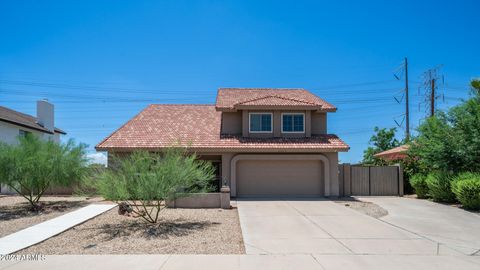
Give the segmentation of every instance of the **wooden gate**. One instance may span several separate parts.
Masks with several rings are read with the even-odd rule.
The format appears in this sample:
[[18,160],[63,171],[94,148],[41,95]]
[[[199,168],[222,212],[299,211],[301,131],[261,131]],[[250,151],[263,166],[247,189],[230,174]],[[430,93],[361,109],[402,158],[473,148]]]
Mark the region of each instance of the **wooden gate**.
[[373,166],[353,165],[347,164],[339,164],[339,172],[340,194],[342,196],[403,196],[403,171],[401,166]]

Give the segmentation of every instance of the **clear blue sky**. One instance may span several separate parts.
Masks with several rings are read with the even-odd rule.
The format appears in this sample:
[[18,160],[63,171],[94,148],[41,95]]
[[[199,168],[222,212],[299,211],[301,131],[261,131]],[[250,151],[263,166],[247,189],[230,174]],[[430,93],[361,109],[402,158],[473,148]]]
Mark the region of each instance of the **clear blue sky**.
[[[35,100],[46,97],[56,105],[56,125],[68,132],[68,137],[89,144],[91,153],[96,144],[150,103],[214,103],[217,87],[303,87],[336,105],[339,111],[329,115],[328,132],[337,134],[351,146],[351,151],[340,156],[342,162],[359,162],[374,127],[395,127],[394,119],[401,122],[404,105],[396,103],[393,97],[401,98],[404,84],[392,75],[407,55],[410,64],[412,129],[425,114],[418,91],[423,71],[441,64],[445,82],[441,89],[446,98],[438,99],[440,108],[448,108],[468,96],[468,80],[480,75],[480,21],[478,17],[479,1],[195,1],[12,1],[0,1],[0,105],[35,115]],[[399,129],[398,137],[404,137],[403,129]]]

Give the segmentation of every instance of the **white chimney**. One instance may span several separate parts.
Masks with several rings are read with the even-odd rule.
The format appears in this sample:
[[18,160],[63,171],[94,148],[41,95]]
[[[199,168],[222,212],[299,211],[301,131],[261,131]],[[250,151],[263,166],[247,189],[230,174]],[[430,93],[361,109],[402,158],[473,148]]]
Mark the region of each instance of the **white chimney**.
[[47,99],[42,99],[44,100],[38,100],[37,103],[37,120],[40,125],[49,130],[53,132],[54,132],[54,105],[50,103],[49,103]]

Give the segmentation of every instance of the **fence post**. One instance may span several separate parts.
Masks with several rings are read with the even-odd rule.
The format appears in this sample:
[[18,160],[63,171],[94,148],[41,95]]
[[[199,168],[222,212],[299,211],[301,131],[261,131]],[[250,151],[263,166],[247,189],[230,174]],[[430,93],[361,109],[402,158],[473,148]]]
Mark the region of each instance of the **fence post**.
[[338,172],[339,190],[339,195],[340,197],[344,196],[345,192],[344,183],[344,166],[343,164],[339,164],[338,168]]
[[368,195],[371,196],[371,166],[368,166]]
[[403,170],[403,166],[400,162],[398,165],[398,183],[399,187],[398,188],[399,192],[399,196],[403,196],[404,194],[404,181]]
[[344,173],[343,171],[344,183],[344,196],[350,196],[352,195],[352,191],[351,172],[351,166],[349,163],[345,163],[343,167]]

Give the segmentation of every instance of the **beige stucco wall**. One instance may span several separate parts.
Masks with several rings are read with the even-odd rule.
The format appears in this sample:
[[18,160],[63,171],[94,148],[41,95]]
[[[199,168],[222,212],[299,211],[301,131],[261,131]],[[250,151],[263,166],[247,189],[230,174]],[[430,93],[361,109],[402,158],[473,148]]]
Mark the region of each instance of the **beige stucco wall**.
[[223,112],[222,115],[222,120],[221,133],[224,134],[237,135],[242,134],[242,113],[243,112],[240,111],[236,112]]
[[[257,155],[266,158],[278,156],[287,156],[291,155],[308,157],[311,156],[322,155],[328,162],[328,170],[323,164],[322,170],[329,174],[324,178],[324,185],[323,192],[325,196],[339,196],[338,164],[338,152],[305,153],[250,153],[246,152],[242,153],[235,152],[227,153],[200,153],[199,151],[198,155],[205,159],[209,156],[221,156],[221,171],[222,183],[225,182],[231,188],[233,197],[236,197],[236,186],[233,185],[231,180],[232,170],[232,159],[241,155]],[[109,154],[108,166],[115,166],[110,152]],[[121,153],[116,154],[124,157],[130,153],[125,152]]]
[[311,133],[314,135],[327,134],[327,113],[323,112],[312,112],[311,117]]

